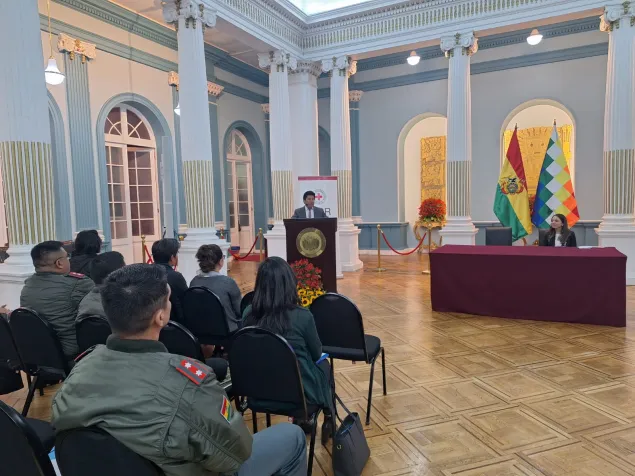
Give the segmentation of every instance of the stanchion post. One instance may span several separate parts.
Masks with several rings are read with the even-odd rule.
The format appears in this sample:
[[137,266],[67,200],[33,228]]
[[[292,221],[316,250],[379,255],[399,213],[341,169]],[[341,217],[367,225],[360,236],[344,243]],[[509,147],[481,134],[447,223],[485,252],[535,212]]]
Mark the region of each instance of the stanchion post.
[[259,249],[260,257],[259,261],[262,262],[264,258],[264,253],[263,244],[264,246],[263,239],[263,233],[262,228],[259,228],[259,234],[258,232],[259,238]]
[[141,253],[142,259],[141,263],[147,263],[146,251],[146,237],[145,235],[141,235],[141,247],[142,249]]
[[421,272],[425,275],[430,275],[430,256],[432,249],[432,228],[429,228],[428,231],[428,269]]
[[381,267],[381,236],[382,232],[380,224],[377,224],[377,268],[374,270],[377,272],[383,272],[387,269]]

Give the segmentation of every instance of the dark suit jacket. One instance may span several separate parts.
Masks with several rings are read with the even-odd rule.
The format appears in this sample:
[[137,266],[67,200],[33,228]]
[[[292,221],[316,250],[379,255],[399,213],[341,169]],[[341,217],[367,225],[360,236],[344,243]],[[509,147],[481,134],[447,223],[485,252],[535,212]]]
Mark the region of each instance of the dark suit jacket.
[[[548,246],[555,247],[555,235],[550,237],[548,232],[541,237],[539,244],[541,246]],[[577,247],[577,242],[575,234],[572,230],[568,236],[564,245],[566,247]]]
[[[290,218],[297,219],[303,219],[307,218],[306,213],[306,207],[303,206],[295,210],[293,216]],[[313,206],[313,218],[328,218],[323,208]]]
[[176,322],[183,323],[183,314],[181,302],[184,294],[188,289],[188,286],[183,276],[180,272],[176,271],[170,266],[168,264],[158,263],[157,266],[162,266],[167,272],[167,280],[171,290],[171,294],[170,299],[172,306],[170,319]]

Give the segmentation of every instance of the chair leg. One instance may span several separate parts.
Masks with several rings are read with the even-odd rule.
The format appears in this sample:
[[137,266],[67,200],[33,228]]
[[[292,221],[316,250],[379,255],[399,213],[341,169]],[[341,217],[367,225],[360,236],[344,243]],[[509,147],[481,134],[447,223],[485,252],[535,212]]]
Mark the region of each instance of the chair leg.
[[382,367],[383,387],[383,395],[387,395],[386,371],[385,358],[385,354],[383,346],[381,349],[382,359]]
[[331,356],[330,360],[331,376],[332,382],[335,382],[334,371],[334,361],[332,357]]
[[257,414],[256,412],[252,410],[252,416],[253,432],[255,435],[258,431]]
[[22,411],[22,416],[26,417],[28,413],[30,407],[39,381],[39,376],[35,376],[29,388],[29,389],[25,403],[25,404]]
[[268,412],[266,415],[266,424],[267,428],[271,427],[271,416]]
[[320,411],[319,409],[315,414],[313,419],[312,426],[310,445],[309,455],[308,462],[308,469],[307,476],[311,476],[312,472],[314,456],[317,428]]
[[370,424],[370,416],[372,400],[372,394],[374,375],[374,368],[376,360],[376,359],[371,362],[370,380],[369,385],[368,402],[367,407],[367,411],[366,420],[365,424],[368,425]]

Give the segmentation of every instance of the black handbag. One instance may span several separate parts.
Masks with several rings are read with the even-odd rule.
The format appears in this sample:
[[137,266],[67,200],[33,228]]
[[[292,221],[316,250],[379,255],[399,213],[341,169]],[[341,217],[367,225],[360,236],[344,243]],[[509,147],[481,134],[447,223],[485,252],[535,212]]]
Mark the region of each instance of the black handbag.
[[370,456],[370,450],[364,434],[362,423],[358,413],[349,411],[336,393],[335,398],[347,413],[347,416],[341,421],[336,409],[335,413],[337,418],[341,424],[337,429],[333,437],[332,465],[333,465],[334,476],[360,476]]

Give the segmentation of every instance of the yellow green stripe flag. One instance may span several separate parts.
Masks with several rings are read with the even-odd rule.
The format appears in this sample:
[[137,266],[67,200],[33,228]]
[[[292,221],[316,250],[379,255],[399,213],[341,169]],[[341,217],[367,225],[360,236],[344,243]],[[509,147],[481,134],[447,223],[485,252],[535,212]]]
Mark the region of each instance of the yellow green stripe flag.
[[511,227],[513,240],[518,240],[531,233],[532,227],[526,177],[522,160],[521,152],[518,140],[516,127],[513,134],[500,175],[497,187],[494,205],[494,212],[503,226]]

